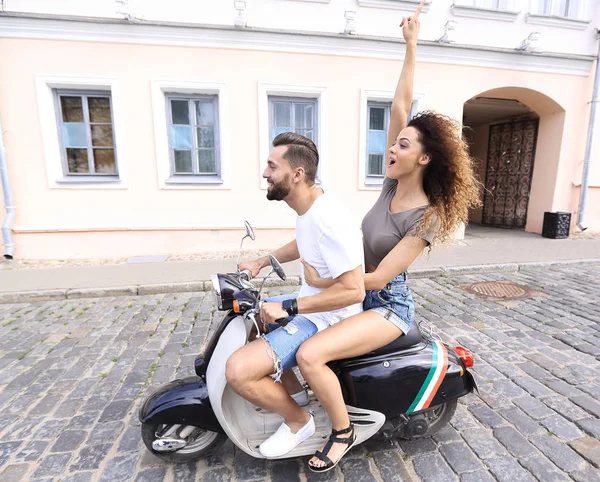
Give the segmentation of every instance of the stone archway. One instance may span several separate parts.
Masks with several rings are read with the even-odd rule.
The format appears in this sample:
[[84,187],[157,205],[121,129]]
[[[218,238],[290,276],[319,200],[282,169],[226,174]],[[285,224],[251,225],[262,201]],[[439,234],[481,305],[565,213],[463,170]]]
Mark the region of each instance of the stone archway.
[[[463,123],[472,129],[467,129],[467,137],[470,137],[473,156],[479,160],[478,171],[481,181],[485,183],[487,171],[491,132],[493,137],[500,130],[518,136],[513,126],[536,124],[537,134],[531,154],[533,166],[529,188],[520,191],[527,191],[528,198],[515,201],[521,204],[521,211],[526,213],[525,222],[515,222],[514,226],[520,227],[524,226],[526,231],[541,233],[543,221],[543,213],[552,209],[557,187],[559,162],[564,129],[565,111],[559,104],[549,97],[537,91],[516,87],[504,87],[485,91],[469,99],[463,106]],[[484,216],[483,210],[475,210],[470,215],[470,221],[477,223],[482,223]],[[523,145],[515,147],[512,154],[514,159],[518,149],[532,147]],[[488,191],[487,199],[482,196],[482,201],[489,203],[493,198]],[[521,183],[529,182],[522,178]],[[510,209],[516,208],[514,202]],[[512,183],[516,176],[511,176]],[[505,191],[501,195],[506,197]]]

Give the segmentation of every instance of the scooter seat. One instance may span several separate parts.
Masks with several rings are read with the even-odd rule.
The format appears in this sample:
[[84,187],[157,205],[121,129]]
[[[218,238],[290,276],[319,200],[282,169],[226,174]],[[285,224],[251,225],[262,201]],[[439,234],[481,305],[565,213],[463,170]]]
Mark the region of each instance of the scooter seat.
[[421,342],[421,333],[417,323],[413,323],[409,332],[405,335],[399,337],[387,345],[362,356],[364,357],[370,357],[384,355],[413,347]]

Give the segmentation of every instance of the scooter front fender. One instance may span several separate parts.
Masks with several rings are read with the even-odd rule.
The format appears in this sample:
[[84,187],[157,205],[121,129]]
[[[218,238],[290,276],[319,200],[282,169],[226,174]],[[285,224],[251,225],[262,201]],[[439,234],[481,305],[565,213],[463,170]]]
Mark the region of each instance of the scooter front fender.
[[142,423],[175,424],[191,425],[215,432],[224,433],[222,428],[216,417],[210,402],[206,383],[199,377],[194,376],[175,380],[161,387],[148,397],[140,409],[139,414],[139,419]]

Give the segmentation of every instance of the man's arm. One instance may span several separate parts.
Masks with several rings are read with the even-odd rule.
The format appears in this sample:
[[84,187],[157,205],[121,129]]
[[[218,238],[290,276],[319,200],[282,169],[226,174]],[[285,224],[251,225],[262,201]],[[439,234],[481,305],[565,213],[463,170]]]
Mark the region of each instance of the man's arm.
[[[321,292],[315,295],[297,299],[298,310],[298,314],[304,314],[326,312],[346,307],[364,301],[365,294],[362,265],[354,269],[354,270],[344,273],[337,278],[335,284]],[[282,308],[281,303],[270,302],[261,304],[261,314],[262,320],[266,323],[274,323],[279,319],[289,317],[288,313]]]
[[[285,263],[299,259],[300,256],[298,250],[296,239],[283,246],[272,253],[280,263]],[[246,269],[251,271],[253,279],[257,276],[262,269],[270,265],[268,255],[254,260],[253,260],[240,263],[240,269],[242,270]]]
[[362,266],[358,266],[353,270],[342,274],[336,280],[337,282],[323,291],[313,296],[298,298],[298,310],[299,314],[326,312],[346,307],[363,301],[365,296],[364,278]]

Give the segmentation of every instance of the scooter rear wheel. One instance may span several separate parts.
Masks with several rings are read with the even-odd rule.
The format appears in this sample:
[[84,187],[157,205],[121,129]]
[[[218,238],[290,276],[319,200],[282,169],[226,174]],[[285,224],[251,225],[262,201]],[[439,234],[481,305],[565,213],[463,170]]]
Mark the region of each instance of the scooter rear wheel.
[[[223,434],[201,429],[197,429],[189,436],[184,439],[187,443],[184,447],[173,451],[156,451],[152,444],[160,438],[159,434],[165,432],[168,426],[159,424],[142,424],[141,431],[143,441],[147,449],[156,456],[164,460],[172,462],[185,462],[197,460],[213,452],[221,446],[228,437]],[[173,434],[176,437],[183,427]]]
[[429,437],[447,425],[454,415],[457,407],[457,400],[452,400],[450,401],[433,407],[421,413],[421,414],[427,416],[429,424],[426,432],[421,435],[401,436],[400,438],[407,440],[412,440],[422,438]]

